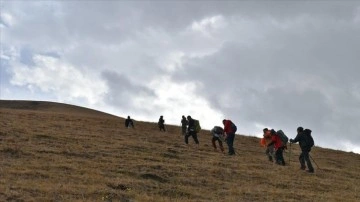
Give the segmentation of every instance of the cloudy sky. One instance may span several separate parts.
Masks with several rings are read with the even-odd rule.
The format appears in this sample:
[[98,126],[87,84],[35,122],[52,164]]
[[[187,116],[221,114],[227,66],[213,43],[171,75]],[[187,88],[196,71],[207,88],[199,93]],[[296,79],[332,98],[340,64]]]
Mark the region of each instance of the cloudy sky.
[[360,1],[352,1],[179,1],[8,1],[0,0],[1,51],[0,88],[0,99],[44,100],[68,103],[92,108],[124,117],[129,115],[136,120],[156,122],[162,114],[167,124],[180,125],[181,115],[190,115],[200,121],[203,128],[210,129],[215,125],[220,125],[223,118],[232,119],[238,127],[238,133],[260,137],[264,127],[282,129],[290,137],[294,137],[298,126],[312,129],[316,144],[324,147],[360,153]]

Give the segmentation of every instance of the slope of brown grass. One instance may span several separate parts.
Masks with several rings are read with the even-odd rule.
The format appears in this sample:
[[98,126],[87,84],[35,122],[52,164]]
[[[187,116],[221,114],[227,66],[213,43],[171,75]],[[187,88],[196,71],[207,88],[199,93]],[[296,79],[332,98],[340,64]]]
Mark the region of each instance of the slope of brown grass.
[[[196,148],[191,138],[189,147],[184,145],[179,127],[167,126],[168,132],[159,132],[156,123],[136,122],[136,129],[126,129],[122,118],[74,106],[54,103],[40,102],[34,107],[34,102],[16,101],[0,101],[0,201],[161,201],[359,201],[360,155],[320,148],[314,148],[311,154],[320,168],[315,170],[316,174],[308,174],[299,170],[298,157],[299,152],[298,145],[292,145],[291,164],[284,167],[274,165],[266,160],[263,148],[259,147],[259,138],[236,135],[235,144],[237,155],[232,157],[213,151],[211,144],[211,136],[206,130],[199,134],[200,147]],[[285,155],[287,163],[289,156],[288,151]]]

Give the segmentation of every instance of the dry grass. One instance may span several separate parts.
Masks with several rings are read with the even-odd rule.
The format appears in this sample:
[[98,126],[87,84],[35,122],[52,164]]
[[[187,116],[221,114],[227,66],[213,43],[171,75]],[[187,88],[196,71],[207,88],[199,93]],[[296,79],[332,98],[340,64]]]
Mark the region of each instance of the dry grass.
[[[316,174],[308,174],[299,170],[298,158],[299,150],[297,145],[293,145],[290,165],[283,167],[274,165],[267,161],[263,149],[259,145],[259,139],[254,137],[236,136],[235,143],[237,156],[228,156],[213,151],[211,144],[211,136],[206,130],[199,134],[200,147],[196,148],[191,138],[189,147],[184,145],[179,126],[168,126],[168,132],[159,132],[156,123],[136,122],[136,129],[125,129],[124,119],[107,114],[75,106],[46,102],[0,101],[0,201],[135,201],[241,201],[360,201],[359,187],[360,173],[360,155],[320,148],[314,148],[311,154],[321,169],[316,169]],[[285,153],[287,163],[290,153]]]

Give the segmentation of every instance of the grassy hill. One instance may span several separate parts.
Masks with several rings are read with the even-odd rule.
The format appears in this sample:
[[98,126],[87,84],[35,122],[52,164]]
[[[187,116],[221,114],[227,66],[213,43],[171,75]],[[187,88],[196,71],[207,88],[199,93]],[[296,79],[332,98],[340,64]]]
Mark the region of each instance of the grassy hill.
[[317,164],[314,174],[309,174],[299,169],[298,156],[300,152],[297,144],[293,145],[290,156],[288,150],[284,155],[288,164],[284,167],[275,165],[267,161],[263,148],[259,146],[259,138],[236,135],[234,146],[238,155],[230,156],[214,151],[211,145],[211,136],[208,131],[202,131],[199,135],[200,146],[198,149],[191,138],[189,146],[185,145],[178,126],[167,126],[168,132],[159,132],[156,123],[135,121],[135,129],[124,128],[124,118],[80,107],[57,103],[30,101],[0,101],[0,201],[119,201],[123,202],[172,201],[286,201],[360,201],[360,155],[315,147],[311,153]]

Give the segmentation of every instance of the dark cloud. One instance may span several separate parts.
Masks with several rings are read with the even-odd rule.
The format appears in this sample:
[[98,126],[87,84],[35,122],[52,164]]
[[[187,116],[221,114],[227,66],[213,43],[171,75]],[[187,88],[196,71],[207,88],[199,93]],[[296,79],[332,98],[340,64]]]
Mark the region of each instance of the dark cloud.
[[118,107],[123,109],[144,110],[141,106],[137,106],[134,102],[135,98],[140,97],[144,97],[149,99],[153,99],[156,95],[155,95],[154,91],[144,86],[139,85],[134,83],[129,80],[127,76],[119,74],[115,72],[111,71],[103,71],[102,76],[105,80],[109,89],[108,93],[105,97],[105,102],[115,107]]
[[[318,135],[325,135],[334,140],[338,137],[338,133],[345,133],[349,140],[354,141],[358,140],[357,133],[360,129],[354,122],[360,122],[358,110],[359,106],[359,97],[354,96],[354,86],[358,86],[358,80],[360,60],[356,53],[360,52],[359,43],[360,30],[350,23],[335,23],[331,25],[321,25],[303,32],[298,27],[294,27],[292,32],[282,32],[282,30],[270,30],[264,39],[250,47],[244,45],[235,41],[228,41],[215,54],[200,58],[187,58],[184,67],[188,70],[172,75],[176,81],[181,82],[196,80],[202,84],[198,86],[198,94],[206,97],[213,107],[222,111],[226,116],[233,117],[240,123],[250,125],[249,128],[255,129],[255,125],[260,123],[267,126],[284,128],[290,131],[300,125],[311,128],[316,131]],[[331,28],[337,31],[330,32]],[[226,100],[221,98],[226,96]]]

